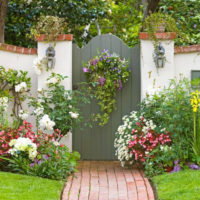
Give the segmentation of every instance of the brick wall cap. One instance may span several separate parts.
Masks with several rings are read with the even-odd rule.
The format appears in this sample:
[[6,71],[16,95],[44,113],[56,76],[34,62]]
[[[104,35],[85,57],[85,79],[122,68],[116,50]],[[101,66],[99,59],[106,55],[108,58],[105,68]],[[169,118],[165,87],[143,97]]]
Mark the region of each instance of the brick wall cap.
[[[57,39],[54,41],[72,41],[73,39],[73,35],[71,34],[62,34],[58,35]],[[41,34],[41,35],[35,37],[35,40],[39,42],[46,41],[47,41],[47,38],[45,34]]]
[[[174,32],[165,32],[163,33],[156,33],[155,35],[157,39],[162,40],[174,40],[176,37],[176,33]],[[150,38],[147,32],[140,32],[139,38],[142,40],[150,40]]]
[[175,52],[174,50],[175,54],[184,53],[189,53],[200,52],[200,44],[196,45],[184,46],[176,46],[175,48]]
[[33,55],[37,55],[37,49],[35,48],[28,48],[16,46],[8,44],[2,43],[0,43],[0,50],[11,52],[16,53],[22,54]]

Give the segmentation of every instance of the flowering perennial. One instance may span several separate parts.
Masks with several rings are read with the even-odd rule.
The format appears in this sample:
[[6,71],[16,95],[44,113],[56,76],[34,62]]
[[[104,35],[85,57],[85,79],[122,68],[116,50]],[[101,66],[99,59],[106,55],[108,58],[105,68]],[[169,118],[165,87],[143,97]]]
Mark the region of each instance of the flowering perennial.
[[15,86],[15,92],[23,92],[27,91],[27,86],[26,82],[21,82],[21,83]]
[[69,111],[70,116],[75,119],[76,119],[80,116],[79,115],[78,113],[70,112]]
[[41,57],[34,59],[33,63],[33,67],[35,71],[35,72],[37,75],[41,75],[44,69],[45,59],[46,58],[42,58]]
[[158,145],[163,146],[170,143],[171,141],[169,134],[164,130],[166,129],[162,129],[154,124],[152,120],[148,120],[143,117],[144,116],[139,116],[138,113],[133,111],[134,112],[131,112],[130,116],[124,116],[123,119],[123,125],[119,126],[118,130],[116,133],[115,146],[116,150],[116,154],[121,162],[122,166],[127,161],[131,163],[135,161],[145,162],[145,160],[148,156],[148,154],[154,150]]
[[26,120],[27,119],[29,115],[28,116],[28,111],[26,111],[20,110],[19,113],[19,118],[23,120]]
[[39,124],[42,129],[45,129],[49,131],[53,130],[54,125],[55,127],[55,122],[54,122],[50,119],[48,115],[45,115],[40,119]]
[[11,140],[11,142],[9,144],[10,147],[12,147],[9,151],[10,154],[14,156],[18,157],[21,152],[25,152],[28,153],[29,158],[32,160],[37,156],[37,148],[36,144],[32,142],[29,138],[25,138],[21,137],[20,138]]
[[7,110],[8,104],[8,98],[6,97],[1,97],[0,100],[0,110],[5,111]]
[[46,82],[47,86],[54,85],[60,83],[61,80],[60,80],[58,76],[56,76],[49,78]]

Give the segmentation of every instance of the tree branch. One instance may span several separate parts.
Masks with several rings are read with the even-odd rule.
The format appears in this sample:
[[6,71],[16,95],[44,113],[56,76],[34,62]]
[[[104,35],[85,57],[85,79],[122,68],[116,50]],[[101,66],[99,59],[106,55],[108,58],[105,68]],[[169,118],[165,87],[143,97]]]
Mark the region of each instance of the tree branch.
[[7,9],[9,0],[0,0],[0,43],[4,43],[4,34],[5,24]]

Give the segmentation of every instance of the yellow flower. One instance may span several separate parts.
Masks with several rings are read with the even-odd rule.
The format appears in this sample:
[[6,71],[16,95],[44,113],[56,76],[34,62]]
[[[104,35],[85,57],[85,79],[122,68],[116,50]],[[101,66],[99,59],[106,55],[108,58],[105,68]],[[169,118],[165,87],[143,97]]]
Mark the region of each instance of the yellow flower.
[[191,93],[192,98],[190,99],[191,105],[193,109],[193,112],[197,112],[198,109],[200,105],[199,106],[200,100],[199,96],[200,92],[198,91],[194,92]]

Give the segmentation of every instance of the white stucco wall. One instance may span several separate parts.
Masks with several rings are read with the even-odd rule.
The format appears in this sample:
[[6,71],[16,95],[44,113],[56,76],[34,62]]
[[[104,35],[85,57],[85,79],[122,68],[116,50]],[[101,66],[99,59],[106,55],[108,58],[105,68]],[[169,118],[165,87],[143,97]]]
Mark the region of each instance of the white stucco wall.
[[153,55],[154,49],[152,41],[148,40],[141,40],[141,50],[140,48],[141,54],[141,96],[142,100],[146,95],[146,93],[151,92],[151,90],[153,90],[157,88],[161,88],[165,86],[168,86],[170,80],[176,77],[178,78],[182,73],[182,76],[188,78],[190,81],[191,77],[191,71],[194,70],[200,70],[200,54],[199,52],[195,52],[179,53],[175,54],[174,51],[174,41],[172,40],[162,40],[161,43],[165,49],[166,62],[164,68],[158,69],[156,67],[153,59]]
[[194,70],[200,70],[200,53],[196,52],[192,53],[187,53],[175,54],[174,60],[175,68],[175,73],[178,77],[179,74],[183,74],[183,76],[188,78],[191,79],[191,71]]
[[154,62],[153,58],[154,48],[152,41],[148,40],[141,40],[141,91],[141,98],[143,99],[146,95],[147,91],[151,90],[152,88],[163,87],[163,86],[168,84],[169,83],[169,79],[173,77],[175,73],[174,62],[174,41],[172,40],[162,41],[161,43],[165,50],[166,62],[164,68],[161,68],[157,69]]

